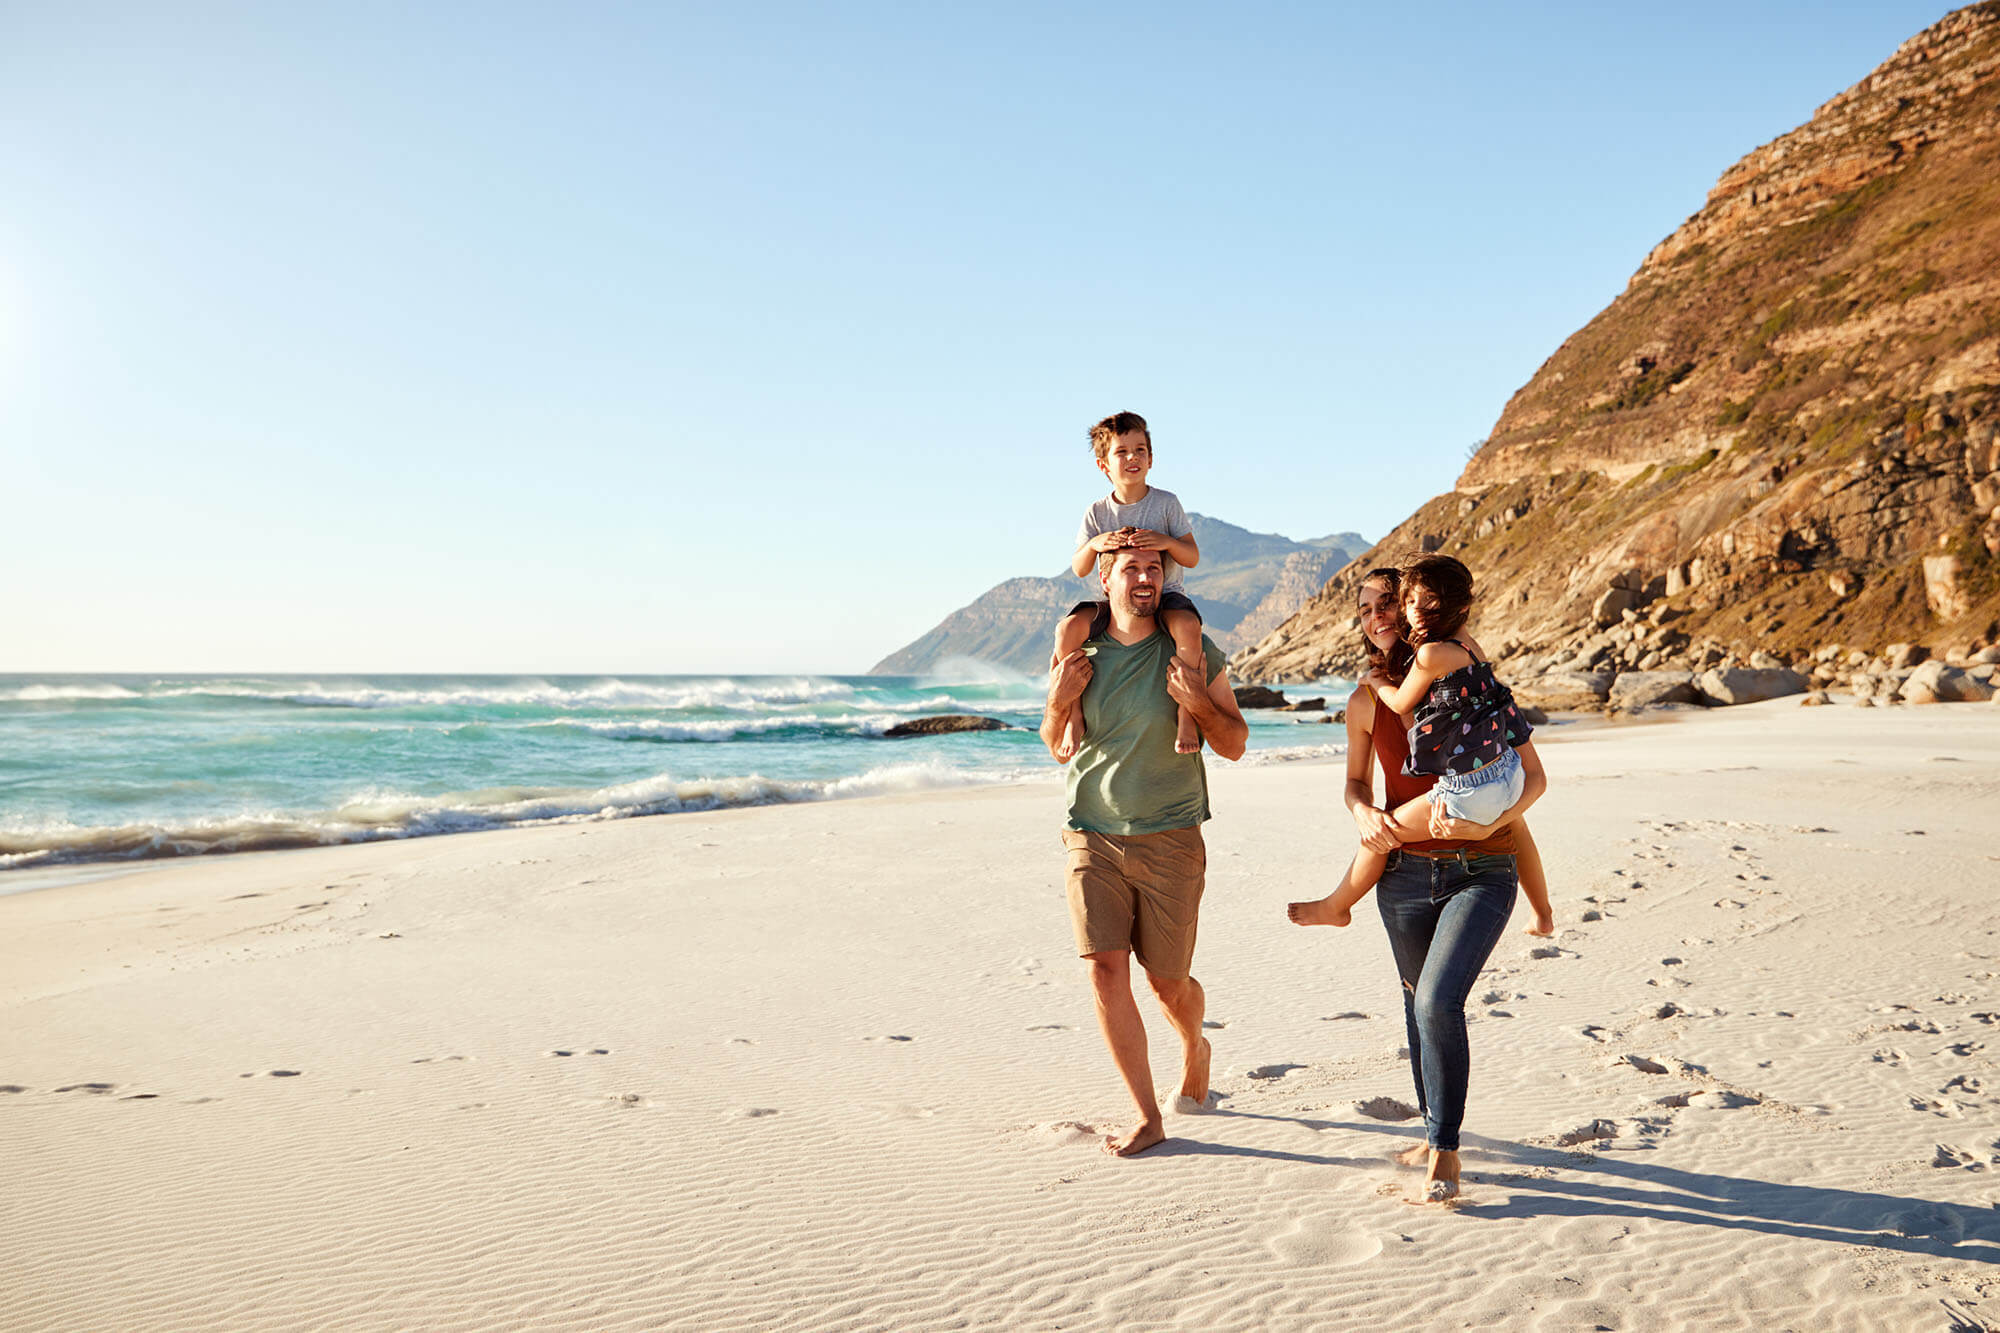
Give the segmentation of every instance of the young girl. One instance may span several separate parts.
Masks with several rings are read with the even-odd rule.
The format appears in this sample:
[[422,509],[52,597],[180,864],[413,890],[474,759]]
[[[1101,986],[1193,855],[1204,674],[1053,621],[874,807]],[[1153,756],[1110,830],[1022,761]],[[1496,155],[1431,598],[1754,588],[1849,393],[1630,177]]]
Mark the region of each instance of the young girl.
[[[1379,667],[1363,679],[1384,709],[1409,717],[1407,774],[1437,776],[1430,792],[1395,809],[1387,822],[1402,829],[1425,829],[1445,817],[1488,826],[1500,820],[1521,798],[1524,778],[1516,747],[1528,741],[1532,730],[1516,709],[1511,693],[1494,678],[1491,666],[1460,638],[1473,602],[1472,576],[1463,563],[1447,555],[1419,557],[1400,572],[1398,593],[1415,651],[1403,681],[1395,685]],[[1373,887],[1385,867],[1387,853],[1361,847],[1340,886],[1323,901],[1293,904],[1288,913],[1298,924],[1349,925],[1352,907]],[[1531,934],[1552,935],[1553,917],[1543,878],[1523,876],[1522,887],[1537,918]]]

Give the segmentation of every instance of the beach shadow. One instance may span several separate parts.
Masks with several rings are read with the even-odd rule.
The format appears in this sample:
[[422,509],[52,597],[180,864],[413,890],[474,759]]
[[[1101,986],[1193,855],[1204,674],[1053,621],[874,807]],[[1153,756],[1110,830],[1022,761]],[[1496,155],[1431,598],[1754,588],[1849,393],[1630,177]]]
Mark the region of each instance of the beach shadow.
[[1559,1174],[1508,1176],[1484,1162],[1466,1161],[1468,1177],[1508,1190],[1512,1196],[1502,1203],[1480,1203],[1474,1193],[1459,1210],[1463,1216],[1482,1218],[1585,1217],[1641,1218],[1855,1245],[1899,1253],[2000,1264],[2000,1211],[1916,1197],[1694,1172],[1608,1155],[1580,1154],[1467,1136],[1463,1146],[1519,1166],[1544,1168]]
[[[1500,1203],[1480,1203],[1478,1189],[1472,1189],[1456,1211],[1469,1218],[1520,1219],[1537,1217],[1646,1219],[1794,1237],[1903,1253],[2000,1265],[2000,1206],[1979,1207],[1908,1196],[1691,1172],[1643,1161],[1532,1146],[1469,1134],[1462,1136],[1467,1181],[1474,1185],[1507,1190],[1511,1197]],[[1211,1116],[1283,1122],[1317,1130],[1335,1129],[1376,1134],[1396,1140],[1398,1148],[1423,1140],[1421,1124],[1399,1126],[1217,1109]],[[1358,1159],[1193,1144],[1197,1151],[1376,1169],[1387,1159]],[[1546,1170],[1552,1175],[1509,1175],[1509,1167]]]

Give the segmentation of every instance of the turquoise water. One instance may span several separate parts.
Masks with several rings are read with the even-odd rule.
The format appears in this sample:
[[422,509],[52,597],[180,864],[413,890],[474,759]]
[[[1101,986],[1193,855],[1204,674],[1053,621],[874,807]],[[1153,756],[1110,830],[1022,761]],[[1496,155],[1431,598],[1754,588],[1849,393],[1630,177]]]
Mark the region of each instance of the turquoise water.
[[[67,863],[304,846],[989,783],[1056,781],[1058,772],[1037,737],[1044,680],[977,671],[939,677],[819,676],[0,676],[0,872]],[[1251,713],[1250,762],[1340,753],[1341,729],[1314,724],[1317,714]],[[976,713],[1001,718],[1017,729],[902,739],[882,736],[897,721],[936,713]],[[1345,681],[1289,689],[1291,697],[1346,698]]]

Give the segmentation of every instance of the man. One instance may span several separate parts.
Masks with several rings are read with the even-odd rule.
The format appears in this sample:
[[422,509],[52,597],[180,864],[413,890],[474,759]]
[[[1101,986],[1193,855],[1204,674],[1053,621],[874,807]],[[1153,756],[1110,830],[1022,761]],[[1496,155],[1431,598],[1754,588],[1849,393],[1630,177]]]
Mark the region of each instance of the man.
[[1206,860],[1200,826],[1209,816],[1205,772],[1200,753],[1176,753],[1177,709],[1186,708],[1216,754],[1234,760],[1244,753],[1248,727],[1236,705],[1219,650],[1204,636],[1202,672],[1176,658],[1174,641],[1157,622],[1163,572],[1161,552],[1128,548],[1102,553],[1097,567],[1110,609],[1088,641],[1056,663],[1039,734],[1055,756],[1071,704],[1081,701],[1085,738],[1070,764],[1064,845],[1068,851],[1068,899],[1078,951],[1088,966],[1100,1026],[1116,1067],[1140,1113],[1136,1128],[1104,1139],[1104,1150],[1121,1157],[1137,1154],[1167,1138],[1152,1082],[1145,1029],[1131,989],[1130,960],[1134,953],[1184,1048],[1180,1097],[1201,1106],[1209,1093],[1210,1045],[1202,1034],[1205,994],[1190,972]]

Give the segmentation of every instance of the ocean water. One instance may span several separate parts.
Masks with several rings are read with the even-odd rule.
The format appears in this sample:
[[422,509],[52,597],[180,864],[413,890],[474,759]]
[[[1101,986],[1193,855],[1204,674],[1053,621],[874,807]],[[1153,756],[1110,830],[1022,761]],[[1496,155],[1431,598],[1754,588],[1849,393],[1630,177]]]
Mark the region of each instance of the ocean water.
[[[11,871],[79,863],[310,846],[981,784],[1060,781],[1036,734],[1045,680],[970,667],[930,677],[830,676],[0,676],[0,891]],[[1344,730],[1317,724],[1319,715],[1252,712],[1248,763],[1340,754]],[[999,717],[1014,729],[903,739],[883,736],[898,721],[943,712]],[[1293,699],[1323,694],[1338,707],[1351,683],[1330,681],[1287,691]]]

